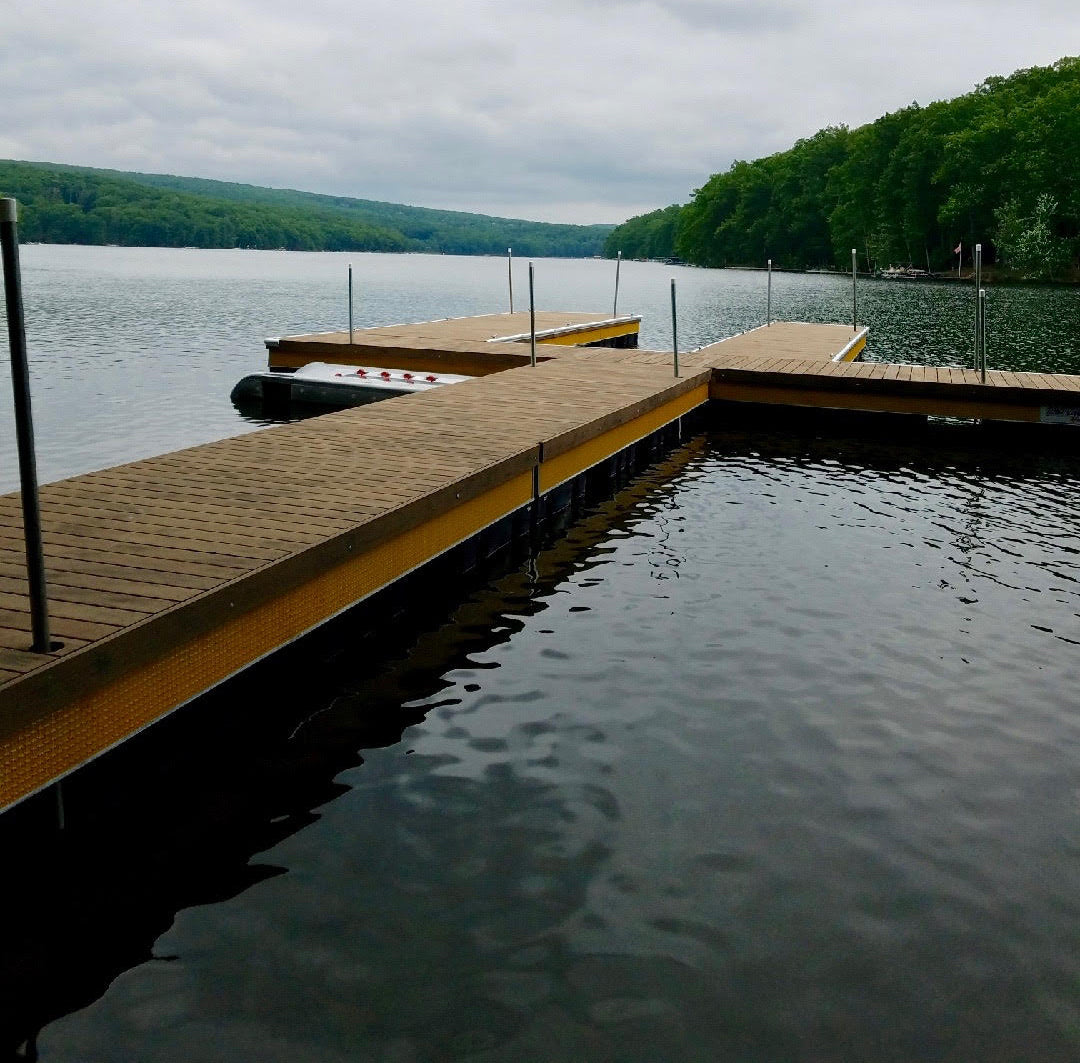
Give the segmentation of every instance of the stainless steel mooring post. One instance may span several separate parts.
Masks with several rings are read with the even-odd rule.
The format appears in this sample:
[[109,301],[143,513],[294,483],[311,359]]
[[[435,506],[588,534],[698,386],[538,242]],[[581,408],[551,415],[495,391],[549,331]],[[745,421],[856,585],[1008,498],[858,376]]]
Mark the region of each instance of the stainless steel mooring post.
[[671,282],[672,335],[673,335],[673,356],[674,376],[679,377],[678,343],[677,334],[676,282],[672,277]]
[[348,265],[348,305],[349,327],[349,341],[350,347],[353,343],[353,277],[352,264]]
[[981,382],[985,384],[987,371],[986,366],[986,289],[980,289],[979,294],[979,324],[980,330],[979,353],[979,366],[981,373]]
[[982,289],[981,279],[982,267],[982,247],[980,243],[975,245],[974,260],[974,276],[976,300],[975,311],[975,338],[974,369],[978,369],[979,365],[981,334],[982,325],[981,320],[981,311],[982,307],[980,293]]
[[17,236],[17,201],[11,198],[0,198],[0,234],[11,363],[27,572],[29,588],[33,651],[44,653],[51,649],[47,602],[47,596],[31,406],[31,401]]
[[621,250],[617,254],[617,259],[615,277],[614,297],[613,306],[613,318],[617,316],[617,309],[621,260]]
[[767,326],[771,326],[771,297],[772,275],[772,259],[767,259]]
[[509,313],[513,314],[514,310],[513,295],[512,255],[512,248],[508,246],[507,253],[508,276],[509,296]]
[[852,258],[853,301],[853,331],[857,331],[857,251],[854,247],[851,252]]
[[536,335],[535,312],[534,285],[534,266],[531,261],[528,268],[529,284],[530,312],[530,340],[531,366],[536,367]]

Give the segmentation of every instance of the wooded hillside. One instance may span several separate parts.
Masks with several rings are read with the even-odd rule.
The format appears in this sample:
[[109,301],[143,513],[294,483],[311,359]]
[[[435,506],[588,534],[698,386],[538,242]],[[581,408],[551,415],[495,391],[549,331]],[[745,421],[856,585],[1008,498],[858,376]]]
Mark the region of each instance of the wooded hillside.
[[423,251],[460,254],[505,254],[508,245],[522,256],[587,257],[598,254],[612,226],[559,225],[447,211],[192,178],[134,173],[42,163],[0,161],[0,193],[20,200],[20,237],[27,242],[354,251]]
[[724,173],[712,176],[684,207],[670,207],[631,219],[611,232],[604,247],[607,256],[670,258],[706,266],[763,265],[768,258],[783,268],[850,268],[852,247],[858,249],[860,270],[905,265],[938,271],[956,267],[955,248],[963,242],[965,260],[976,241],[983,244],[985,258],[1028,278],[1074,276],[1080,254],[1080,58],[1065,58],[1052,65],[987,79],[970,94],[921,107],[917,103],[856,129],[828,127],[784,152],[750,162],[737,161]]

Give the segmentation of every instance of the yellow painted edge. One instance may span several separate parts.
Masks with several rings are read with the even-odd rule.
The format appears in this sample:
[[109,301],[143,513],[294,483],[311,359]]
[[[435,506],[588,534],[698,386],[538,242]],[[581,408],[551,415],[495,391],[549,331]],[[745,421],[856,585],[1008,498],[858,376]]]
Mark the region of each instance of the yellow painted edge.
[[866,347],[867,338],[864,334],[861,339],[857,340],[841,360],[843,362],[851,362],[856,360]]
[[548,491],[684,414],[709,400],[709,384],[703,383],[678,397],[622,425],[585,442],[541,464],[539,472],[539,485],[541,494]]
[[910,396],[876,393],[856,393],[733,384],[729,382],[715,382],[710,385],[710,397],[715,400],[880,412],[908,413],[932,416],[1027,422],[1040,420],[1040,408],[977,400],[948,399],[931,396]]
[[0,810],[23,799],[126,739],[193,698],[415,568],[532,500],[532,473],[526,472],[482,495],[338,565],[304,584],[164,653],[161,658],[88,695],[76,697],[65,706],[0,741]]
[[538,344],[563,345],[572,346],[593,343],[606,339],[627,335],[633,335],[639,333],[639,323],[635,321],[599,327],[588,327],[571,331],[561,332],[556,335],[537,339]]
[[[508,356],[506,351],[445,351],[435,349],[410,351],[408,357],[417,372],[461,372],[465,375],[485,375],[524,364],[520,359],[528,360],[528,350]],[[394,356],[372,348],[355,349],[345,346],[338,352],[323,351],[307,354],[269,350],[267,365],[269,369],[299,369],[315,361],[336,365],[353,365],[360,364],[395,367]],[[454,368],[447,369],[447,356]]]

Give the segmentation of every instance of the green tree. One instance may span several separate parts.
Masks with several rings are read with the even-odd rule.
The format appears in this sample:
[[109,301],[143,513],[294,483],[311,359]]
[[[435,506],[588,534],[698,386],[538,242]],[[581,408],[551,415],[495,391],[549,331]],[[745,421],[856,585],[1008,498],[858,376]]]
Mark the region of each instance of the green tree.
[[1042,280],[1050,279],[1063,273],[1069,261],[1068,243],[1056,236],[1054,217],[1058,204],[1052,196],[1044,193],[1038,197],[1030,214],[1023,213],[1019,200],[1011,200],[995,211],[997,223],[996,242],[1001,260],[1018,271],[1024,278]]
[[[1038,259],[1059,275],[1076,261],[1080,246],[1080,171],[1075,160],[1080,137],[1080,58],[1064,58],[1051,66],[1019,71],[1009,77],[991,77],[960,98],[920,107],[917,103],[857,129],[827,128],[778,154],[752,161],[735,161],[726,172],[711,175],[673,219],[665,213],[665,223],[674,233],[675,253],[686,261],[706,266],[761,265],[768,257],[783,266],[850,265],[850,248],[857,247],[869,267],[906,263],[938,270],[951,267],[955,242],[982,243],[989,263],[1004,232],[1008,241],[1014,217],[1022,220],[1021,232],[1052,239]],[[607,251],[647,257],[648,235],[660,211],[632,219],[608,238]],[[1036,226],[1036,203],[1041,195],[1051,196],[1057,207]],[[1044,247],[1031,235],[1008,249],[1015,261],[1024,248]]]

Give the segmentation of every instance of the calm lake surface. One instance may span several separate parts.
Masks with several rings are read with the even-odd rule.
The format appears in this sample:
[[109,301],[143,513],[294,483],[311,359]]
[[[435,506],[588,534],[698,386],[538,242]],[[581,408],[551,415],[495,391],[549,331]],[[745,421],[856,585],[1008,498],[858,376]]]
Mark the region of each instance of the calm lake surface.
[[[0,822],[7,900],[0,910],[0,1056],[84,1063],[143,1061],[257,1061],[1072,1060],[1080,1057],[1080,540],[1076,537],[1080,456],[996,449],[957,425],[901,440],[779,419],[772,426],[719,423],[531,552],[446,597],[418,603],[410,625],[379,640],[339,639],[226,687],[71,786],[68,837],[55,841]],[[44,479],[259,427],[238,417],[226,398],[233,382],[263,360],[262,335],[340,327],[345,255],[25,247],[23,257]],[[363,325],[500,310],[505,261],[354,255]],[[680,342],[690,347],[751,326],[763,317],[763,276],[626,263],[619,307],[646,314],[643,345],[666,346],[668,277],[680,283]],[[876,358],[963,363],[970,321],[966,287],[867,283],[859,288]],[[1013,288],[992,293],[1003,366],[1078,371],[1076,291]],[[569,309],[610,309],[610,263],[538,262],[538,304]],[[778,317],[842,321],[851,289],[838,277],[775,276]],[[10,423],[3,421],[4,470],[12,487]]]
[[[346,270],[354,265],[355,324],[359,327],[505,311],[507,304],[506,261],[500,258],[30,245],[21,250],[40,477],[44,482],[256,429],[233,408],[228,395],[239,378],[266,365],[265,337],[347,328]],[[767,278],[763,272],[706,270],[649,263],[625,263],[620,274],[619,310],[642,315],[641,346],[671,350],[670,278],[678,284],[680,347],[696,347],[765,323]],[[972,285],[860,280],[859,321],[871,326],[868,359],[951,365],[970,365],[974,326]],[[1080,373],[1080,289],[1005,287],[990,290],[988,310],[988,364],[995,368]],[[537,308],[611,313],[615,264],[598,260],[536,260]],[[775,273],[773,279],[773,315],[780,320],[843,322],[852,319],[852,285],[842,276]],[[18,486],[8,367],[0,370],[0,492]],[[515,306],[527,306],[527,261],[515,261]]]

